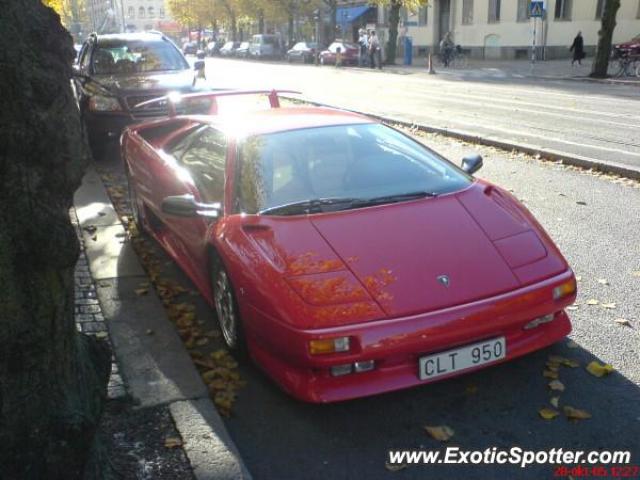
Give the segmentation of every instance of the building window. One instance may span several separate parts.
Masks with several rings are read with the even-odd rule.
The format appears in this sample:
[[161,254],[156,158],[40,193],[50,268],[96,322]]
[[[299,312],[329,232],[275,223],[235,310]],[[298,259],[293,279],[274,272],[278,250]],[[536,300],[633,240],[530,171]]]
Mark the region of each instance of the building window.
[[131,6],[129,7],[128,8],[128,17],[130,18],[134,18],[135,16],[135,8]]
[[517,19],[518,22],[524,22],[529,20],[529,16],[531,0],[518,0]]
[[488,23],[496,23],[500,22],[500,14],[501,0],[489,0]]
[[602,18],[604,11],[605,1],[603,0],[598,0],[597,3],[595,17],[596,20],[600,20]]
[[145,18],[145,9],[144,7],[140,7],[138,11],[138,17],[141,18]]
[[571,20],[572,0],[556,0],[555,11],[555,19],[560,20],[567,21]]
[[150,18],[154,18],[155,16],[155,11],[153,6],[149,6],[151,7],[148,7],[148,17]]
[[165,11],[163,7],[160,7],[159,10],[159,16],[161,19],[165,18]]
[[474,0],[463,0],[462,9],[462,25],[469,25],[473,24],[474,4]]
[[424,7],[419,7],[418,14],[418,25],[421,26],[426,26],[428,22],[428,11],[426,6],[422,6]]

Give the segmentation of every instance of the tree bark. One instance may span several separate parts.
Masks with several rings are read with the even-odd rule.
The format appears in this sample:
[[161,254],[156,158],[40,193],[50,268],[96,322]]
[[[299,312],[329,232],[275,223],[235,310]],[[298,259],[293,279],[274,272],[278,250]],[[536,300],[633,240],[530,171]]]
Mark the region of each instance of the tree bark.
[[390,4],[389,19],[389,35],[388,42],[386,46],[386,63],[391,65],[395,64],[398,34],[398,28],[400,17],[400,9],[402,5],[401,0],[391,0]]
[[94,438],[102,410],[110,367],[110,352],[104,342],[78,334],[74,321],[74,268],[79,252],[78,242],[68,214],[74,193],[81,180],[88,156],[79,114],[70,87],[71,65],[74,55],[71,37],[63,28],[57,15],[38,0],[0,0],[0,43],[6,47],[0,50],[0,86],[4,100],[0,115],[0,311],[0,477],[8,479],[81,479],[94,449]]
[[336,37],[337,21],[337,0],[324,0],[324,3],[329,7],[330,13],[330,31],[329,38],[326,39],[327,43],[328,44],[332,43]]
[[260,34],[264,34],[265,32],[265,18],[264,11],[265,10],[261,9],[258,12],[258,30]]
[[590,76],[596,78],[603,78],[607,77],[607,72],[611,53],[613,32],[616,26],[616,15],[620,5],[620,0],[606,0],[601,22],[601,27],[598,33],[598,41],[595,58],[593,64]]

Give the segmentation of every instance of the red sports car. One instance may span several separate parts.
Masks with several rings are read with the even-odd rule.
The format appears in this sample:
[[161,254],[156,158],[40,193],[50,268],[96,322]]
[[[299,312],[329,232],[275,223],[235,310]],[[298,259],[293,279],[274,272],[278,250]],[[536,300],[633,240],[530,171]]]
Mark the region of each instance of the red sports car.
[[[170,118],[127,128],[121,140],[135,220],[166,249],[216,310],[222,334],[230,350],[248,353],[282,388],[299,399],[312,402],[334,402],[424,384],[515,358],[559,341],[572,330],[564,308],[574,302],[577,290],[574,274],[552,240],[524,206],[502,188],[471,176],[483,163],[479,156],[464,158],[460,168],[403,133],[364,116],[328,108],[280,106],[275,91],[269,97],[272,109],[216,116],[217,98],[241,92],[188,95],[170,107]],[[176,115],[187,101],[197,104],[201,115]]]

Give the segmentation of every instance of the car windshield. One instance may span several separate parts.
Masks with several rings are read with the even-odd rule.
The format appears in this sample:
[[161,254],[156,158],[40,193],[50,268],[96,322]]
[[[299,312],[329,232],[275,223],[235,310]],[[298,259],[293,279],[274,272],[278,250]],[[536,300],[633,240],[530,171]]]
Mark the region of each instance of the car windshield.
[[164,71],[171,71],[187,69],[188,65],[179,51],[170,43],[163,41],[141,41],[120,40],[101,42],[92,57],[93,69],[96,74],[125,74]]
[[[419,143],[388,127],[376,123],[310,128],[248,137],[241,146],[239,184],[239,206],[242,212],[252,214],[276,209],[280,206],[308,201],[350,199],[336,209],[367,206],[366,201],[374,199],[389,199],[378,203],[389,203],[457,191],[465,187],[472,181],[471,177]],[[302,213],[293,210],[286,213]]]

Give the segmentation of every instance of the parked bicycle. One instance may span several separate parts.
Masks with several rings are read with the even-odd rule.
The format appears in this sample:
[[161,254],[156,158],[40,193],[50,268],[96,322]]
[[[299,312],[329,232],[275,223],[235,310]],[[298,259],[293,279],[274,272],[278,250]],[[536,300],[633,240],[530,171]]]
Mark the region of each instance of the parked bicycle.
[[629,54],[625,55],[620,55],[615,57],[611,66],[611,75],[615,77],[635,76],[640,78],[640,55],[632,55]]
[[468,66],[468,59],[461,46],[457,44],[455,47],[450,49],[448,53],[449,57],[447,62],[445,62],[444,55],[447,55],[443,52],[440,56],[440,62],[442,66],[447,66],[452,68],[463,69]]

